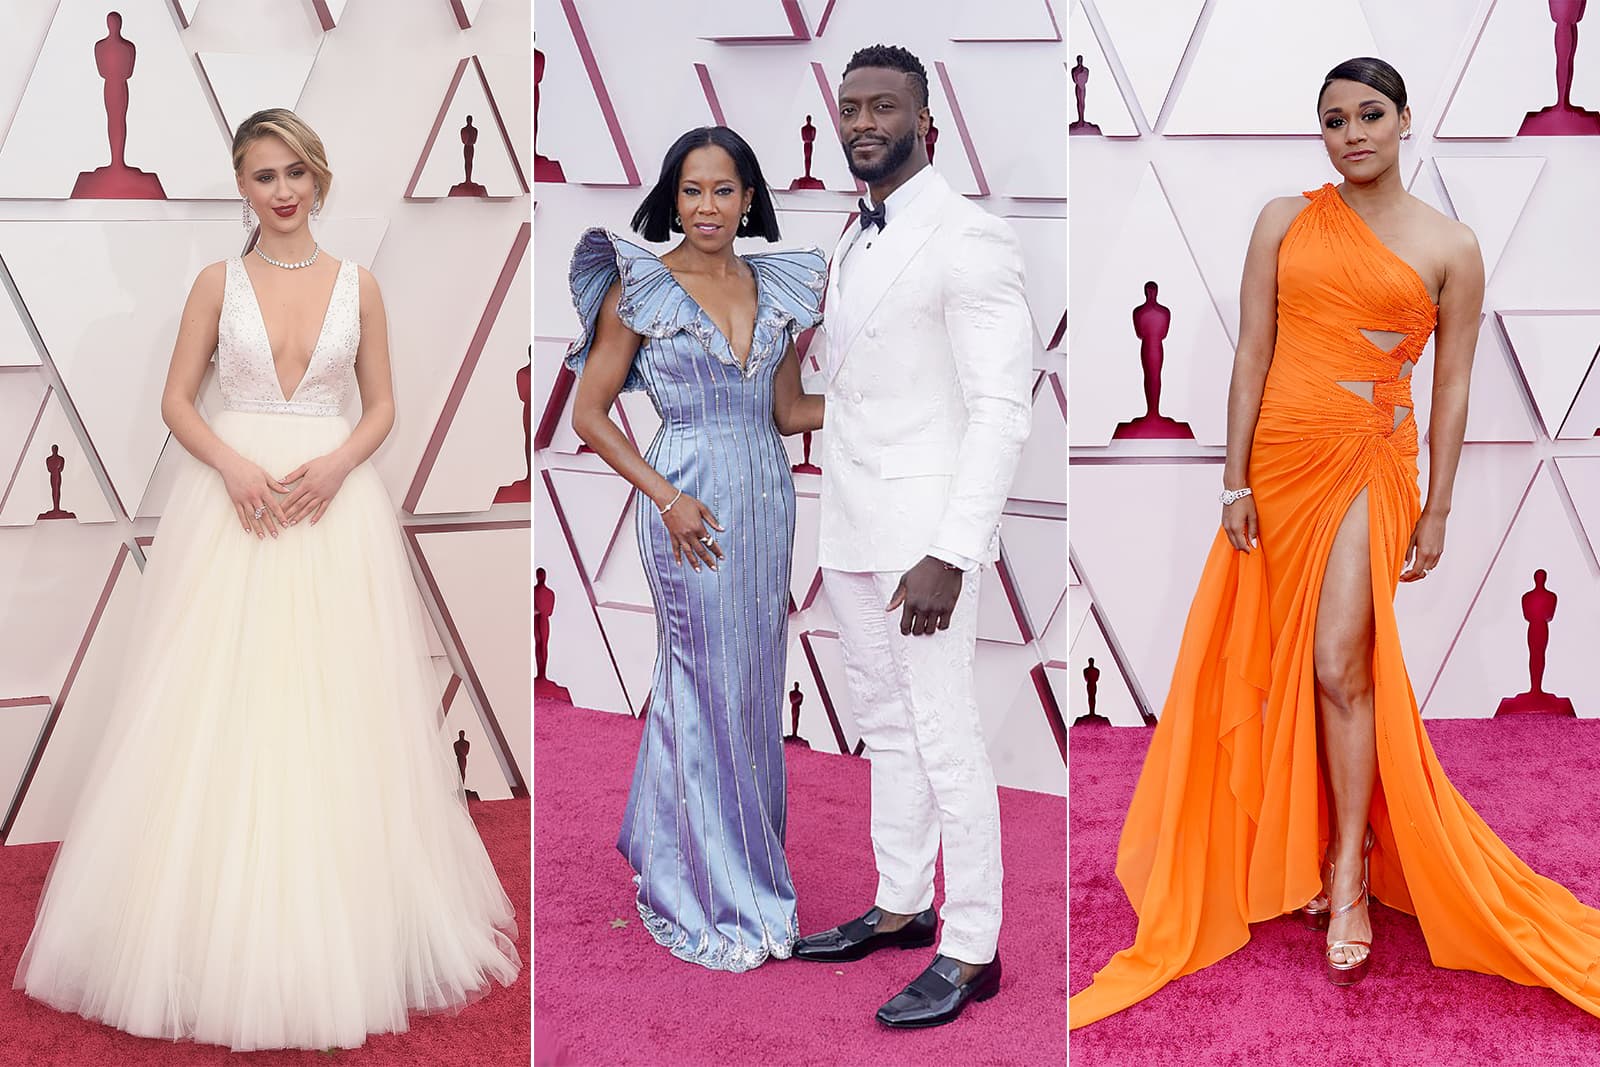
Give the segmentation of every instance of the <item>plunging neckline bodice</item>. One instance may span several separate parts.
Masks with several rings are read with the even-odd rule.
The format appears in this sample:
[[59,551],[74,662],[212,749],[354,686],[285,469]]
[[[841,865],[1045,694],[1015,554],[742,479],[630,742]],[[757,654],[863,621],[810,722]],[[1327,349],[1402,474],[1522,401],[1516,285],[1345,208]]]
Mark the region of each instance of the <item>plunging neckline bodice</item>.
[[658,261],[676,286],[706,321],[726,349],[734,364],[742,374],[747,373],[757,340],[756,336],[761,314],[762,290],[761,275],[745,257],[738,256],[749,272],[755,286],[755,299],[749,339],[744,357],[740,359],[731,339],[718,323],[715,318],[679,278],[675,270],[658,257]]
[[241,259],[240,265],[249,295],[256,314],[279,393],[285,403],[292,403],[310,374],[323,343],[332,309],[345,273],[345,261],[340,261],[321,316],[318,329],[305,366],[296,382],[293,390],[284,391],[276,353],[272,350],[270,333],[255,285]]

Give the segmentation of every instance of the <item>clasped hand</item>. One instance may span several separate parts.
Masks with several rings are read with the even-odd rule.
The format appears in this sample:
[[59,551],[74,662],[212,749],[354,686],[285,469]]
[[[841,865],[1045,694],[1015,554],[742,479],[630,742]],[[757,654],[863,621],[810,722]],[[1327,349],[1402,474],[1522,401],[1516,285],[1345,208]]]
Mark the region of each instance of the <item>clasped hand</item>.
[[926,556],[902,576],[885,612],[902,609],[901,630],[902,635],[924,635],[948,628],[962,588],[962,572],[931,556]]
[[268,536],[277,537],[280,528],[293,525],[309,514],[313,526],[320,519],[352,468],[332,453],[306,462],[281,479],[274,479],[260,466],[242,458],[219,472],[244,530],[261,538]]

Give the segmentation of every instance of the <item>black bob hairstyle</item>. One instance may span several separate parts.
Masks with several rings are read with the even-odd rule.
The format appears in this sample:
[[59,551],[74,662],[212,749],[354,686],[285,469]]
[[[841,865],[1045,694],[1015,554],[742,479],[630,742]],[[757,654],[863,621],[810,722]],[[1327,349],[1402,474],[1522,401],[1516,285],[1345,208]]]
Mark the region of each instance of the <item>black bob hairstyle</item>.
[[1402,110],[1407,106],[1407,95],[1404,81],[1396,69],[1384,60],[1371,57],[1359,57],[1344,61],[1333,68],[1326,76],[1318,96],[1318,108],[1329,85],[1336,80],[1350,80],[1369,86],[1394,102],[1397,109]]
[[780,232],[770,194],[754,152],[741,136],[726,126],[699,127],[680,136],[667,151],[656,183],[638,207],[631,221],[632,229],[654,244],[666,241],[673,232],[684,232],[681,223],[675,222],[678,187],[684,158],[695,149],[713,145],[722,148],[733,159],[741,185],[754,191],[747,222],[741,221],[736,231],[738,237],[761,236],[771,243],[780,240]]

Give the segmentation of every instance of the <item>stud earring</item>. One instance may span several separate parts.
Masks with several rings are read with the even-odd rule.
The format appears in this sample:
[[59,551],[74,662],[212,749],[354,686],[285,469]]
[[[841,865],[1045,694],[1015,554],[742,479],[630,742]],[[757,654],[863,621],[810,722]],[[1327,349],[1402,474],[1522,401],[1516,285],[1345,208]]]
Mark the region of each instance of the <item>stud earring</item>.
[[1401,136],[1401,140],[1409,140],[1411,137],[1411,130],[1409,127],[1402,131]]
[[258,220],[247,198],[242,200],[241,220],[243,228],[247,233],[252,231],[258,226]]

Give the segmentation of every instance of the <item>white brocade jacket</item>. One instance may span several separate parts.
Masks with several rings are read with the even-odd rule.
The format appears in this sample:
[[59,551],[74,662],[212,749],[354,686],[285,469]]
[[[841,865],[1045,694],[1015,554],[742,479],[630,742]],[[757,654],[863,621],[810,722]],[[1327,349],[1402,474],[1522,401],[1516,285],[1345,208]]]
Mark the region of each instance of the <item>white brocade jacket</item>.
[[938,174],[929,174],[928,185],[877,234],[872,256],[850,264],[848,284],[841,287],[839,261],[864,231],[853,226],[834,250],[827,293],[825,323],[810,352],[819,362],[827,396],[823,451],[819,565],[854,572],[905,570],[927,555],[989,563],[998,556],[998,524],[1031,422],[1032,360],[1036,339],[1026,300],[1021,246],[1008,224],[957,194]]

